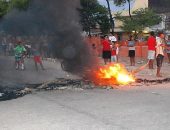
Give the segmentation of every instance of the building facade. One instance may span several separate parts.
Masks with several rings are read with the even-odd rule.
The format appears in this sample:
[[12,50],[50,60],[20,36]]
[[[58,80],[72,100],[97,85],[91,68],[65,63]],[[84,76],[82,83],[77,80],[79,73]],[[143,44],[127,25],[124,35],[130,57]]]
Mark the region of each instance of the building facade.
[[[170,32],[170,0],[132,0],[131,5],[131,12],[133,12],[135,10],[142,8],[148,8],[153,9],[156,13],[162,17],[162,21],[161,23],[150,28],[148,29],[147,27],[145,31],[155,31],[160,30],[168,32]],[[120,26],[123,24],[119,21],[116,21],[115,19],[115,32],[120,32],[124,31],[120,29]],[[121,10],[121,12],[123,16],[128,16],[129,14],[127,6],[122,12]],[[115,13],[116,13],[118,12],[113,12],[113,17]]]
[[163,15],[164,15],[163,21],[164,23],[164,31],[168,33],[169,35],[170,33],[170,0],[149,0],[148,3],[148,7],[152,9],[157,13]]

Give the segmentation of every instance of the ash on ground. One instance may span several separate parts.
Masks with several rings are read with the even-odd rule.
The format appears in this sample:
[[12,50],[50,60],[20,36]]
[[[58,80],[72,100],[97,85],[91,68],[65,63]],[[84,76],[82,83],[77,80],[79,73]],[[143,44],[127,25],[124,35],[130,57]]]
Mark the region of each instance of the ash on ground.
[[76,90],[93,89],[95,87],[92,83],[88,81],[84,81],[80,79],[72,79],[58,78],[58,79],[40,84],[31,84],[19,85],[19,84],[14,86],[8,87],[10,86],[0,86],[0,101],[4,101],[18,98],[24,96],[33,92],[40,91],[60,90],[71,89]]
[[[119,85],[104,85],[100,86],[96,85],[92,82],[88,80],[78,79],[73,79],[57,78],[57,79],[40,84],[27,84],[23,85],[19,84],[11,87],[7,86],[0,86],[0,101],[4,101],[14,99],[25,96],[25,95],[30,94],[33,92],[43,91],[60,90],[81,90],[98,88],[105,89],[117,89],[122,87]],[[155,85],[159,84],[166,83],[170,82],[170,78],[165,78],[167,79],[157,80],[137,79],[135,83],[129,84],[131,86],[144,86]],[[126,86],[125,84],[124,87]]]

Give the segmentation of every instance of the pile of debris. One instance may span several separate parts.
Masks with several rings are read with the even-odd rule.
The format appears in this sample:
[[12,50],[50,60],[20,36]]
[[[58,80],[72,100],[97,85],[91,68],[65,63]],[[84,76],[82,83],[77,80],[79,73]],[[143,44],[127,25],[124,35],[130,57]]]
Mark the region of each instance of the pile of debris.
[[44,91],[52,90],[56,90],[73,89],[77,89],[81,90],[86,89],[90,89],[94,88],[94,84],[93,86],[90,82],[81,80],[82,79],[70,79],[58,78],[58,79],[51,81],[40,84],[29,84],[23,85],[21,88],[21,85],[17,86],[0,86],[0,101],[4,101],[18,98],[24,96],[33,92],[33,91],[37,91],[46,90]]
[[149,84],[147,83],[154,84],[159,84],[166,83],[170,82],[170,78],[167,78],[163,79],[156,79],[152,80],[144,79],[136,79],[136,83],[140,83]]
[[[16,85],[11,87],[7,86],[0,86],[0,101],[4,101],[18,98],[26,95],[36,91],[42,91],[57,90],[74,89],[79,90],[90,89],[97,88],[110,89],[119,88],[118,85],[106,86],[97,86],[90,81],[88,80],[76,79],[72,79],[58,78],[58,79],[40,84],[29,84],[23,85],[21,88],[21,85]],[[166,83],[170,82],[170,78],[165,78],[167,79],[156,80],[138,79],[136,79],[136,83],[147,84],[157,84]]]
[[0,101],[4,101],[18,98],[19,97],[25,96],[27,94],[31,93],[31,90],[29,88],[25,88],[21,87],[23,88],[15,87],[1,86],[0,87]]

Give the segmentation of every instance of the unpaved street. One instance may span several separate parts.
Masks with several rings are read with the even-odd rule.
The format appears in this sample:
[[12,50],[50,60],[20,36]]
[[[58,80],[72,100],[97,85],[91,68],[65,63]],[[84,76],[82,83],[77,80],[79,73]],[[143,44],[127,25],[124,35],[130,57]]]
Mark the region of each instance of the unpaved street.
[[74,76],[66,72],[62,71],[61,66],[59,61],[54,62],[50,61],[48,61],[44,60],[43,63],[45,68],[44,72],[43,69],[42,71],[39,65],[39,71],[36,71],[33,59],[32,58],[28,59],[25,59],[25,63],[26,69],[25,71],[17,70],[15,70],[15,62],[14,57],[8,57],[0,56],[0,79],[1,85],[4,84],[7,86],[13,86],[10,84],[30,84],[46,82],[46,81],[53,80],[56,78],[69,78],[71,75],[71,78],[77,78],[77,76]]

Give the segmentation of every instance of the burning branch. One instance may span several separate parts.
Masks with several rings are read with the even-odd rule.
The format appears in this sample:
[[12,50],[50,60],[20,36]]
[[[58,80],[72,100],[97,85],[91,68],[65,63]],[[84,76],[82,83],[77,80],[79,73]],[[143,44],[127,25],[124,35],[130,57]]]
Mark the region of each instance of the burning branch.
[[124,65],[118,63],[114,64],[113,63],[105,66],[100,67],[100,68],[95,71],[91,71],[93,74],[94,75],[92,81],[93,79],[93,82],[97,85],[126,85],[132,83],[136,81],[135,74],[143,70],[148,66],[149,62],[149,60],[146,64],[136,69],[131,71],[132,72],[128,72],[124,66]]
[[133,69],[131,73],[134,75],[139,72],[143,70],[149,65],[149,60],[147,63],[142,66],[141,66],[138,68],[134,70]]

